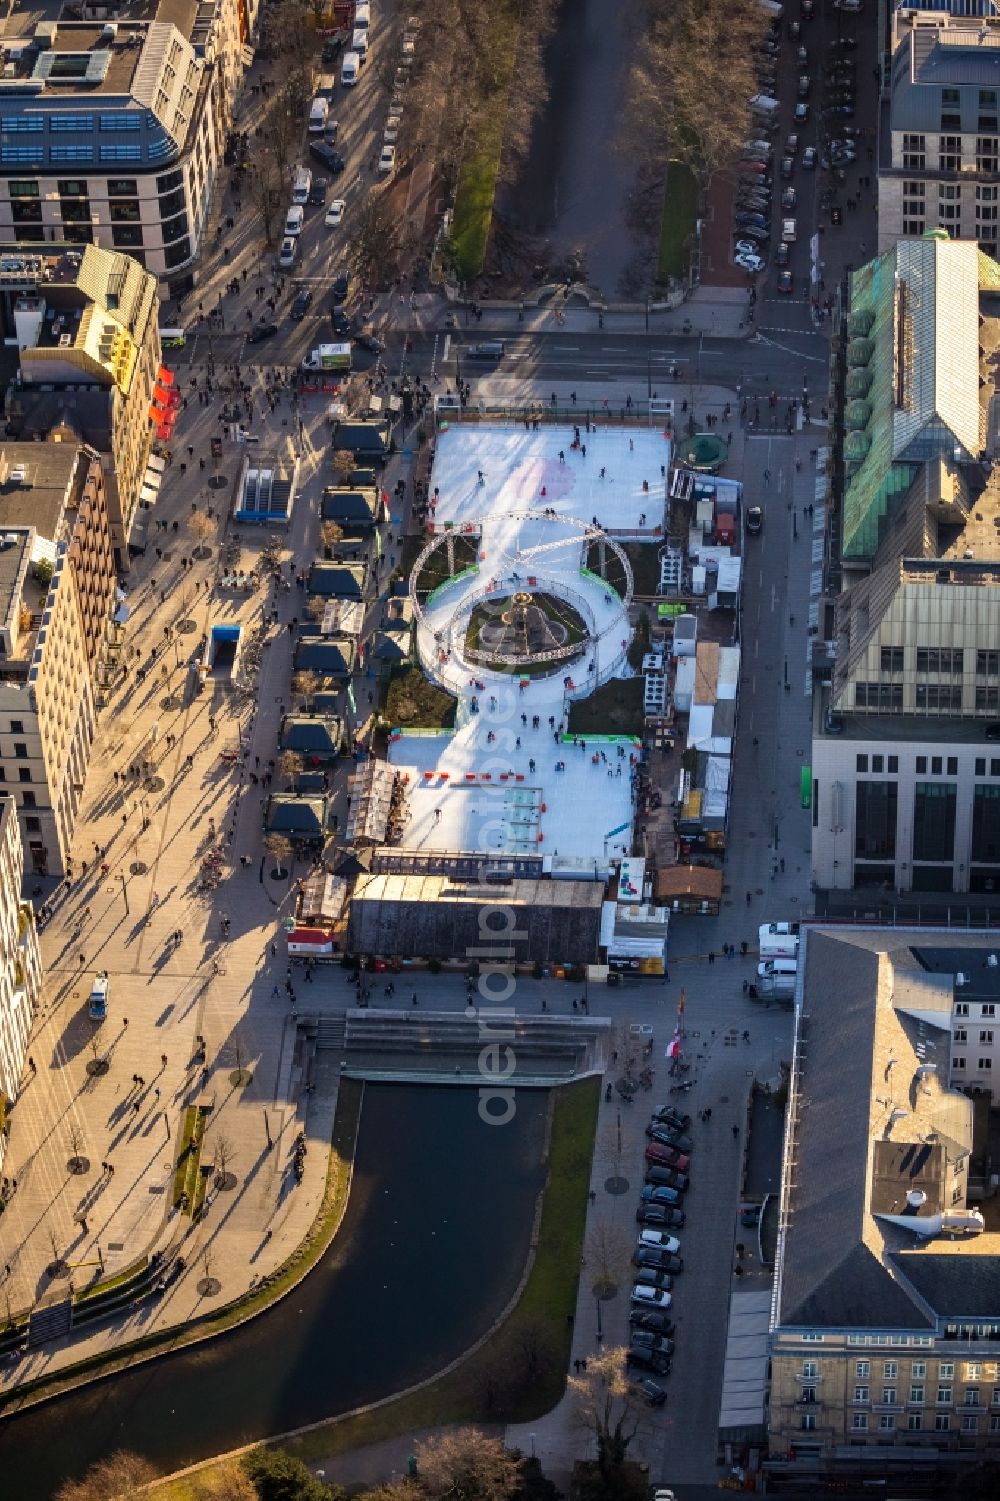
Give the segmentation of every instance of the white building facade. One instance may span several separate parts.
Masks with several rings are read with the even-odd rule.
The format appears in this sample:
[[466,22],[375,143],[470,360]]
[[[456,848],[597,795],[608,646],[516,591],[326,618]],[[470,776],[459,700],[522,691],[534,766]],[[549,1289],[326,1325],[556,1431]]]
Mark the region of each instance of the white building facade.
[[[33,911],[30,904],[22,900],[23,854],[17,815],[12,798],[0,795],[0,1110],[5,1120],[10,1107],[16,1099],[25,1064],[34,1012],[41,986],[42,972]],[[0,1162],[6,1145],[6,1132],[0,1135]]]

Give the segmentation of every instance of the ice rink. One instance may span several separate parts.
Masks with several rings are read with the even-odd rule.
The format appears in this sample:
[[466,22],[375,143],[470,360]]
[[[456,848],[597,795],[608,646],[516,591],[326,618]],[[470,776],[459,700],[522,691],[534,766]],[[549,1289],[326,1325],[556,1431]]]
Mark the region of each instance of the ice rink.
[[[602,737],[576,743],[564,737],[570,700],[586,698],[596,684],[629,672],[625,654],[630,633],[621,598],[594,576],[580,573],[586,546],[577,522],[598,524],[619,540],[662,536],[669,444],[660,430],[582,432],[575,449],[573,427],[538,431],[487,425],[441,432],[429,489],[437,496],[432,518],[436,532],[482,522],[479,569],[434,594],[416,637],[423,667],[459,699],[454,733],[403,735],[390,741],[389,760],[410,778],[409,819],[402,840],[403,849],[550,854],[592,861],[618,857],[630,848],[632,816],[631,769],[636,746],[630,738]],[[468,613],[478,599],[522,589],[558,595],[579,609],[592,635],[583,653],[570,664],[558,664],[550,674],[526,679],[487,669],[462,657]]]

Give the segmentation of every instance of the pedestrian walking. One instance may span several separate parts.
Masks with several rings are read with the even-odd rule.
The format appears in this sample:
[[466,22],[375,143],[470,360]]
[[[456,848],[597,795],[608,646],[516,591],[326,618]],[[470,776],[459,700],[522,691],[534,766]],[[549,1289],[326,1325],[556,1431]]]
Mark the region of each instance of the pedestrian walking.
[[739,1138],[740,1130],[738,1124],[733,1124],[731,1128],[734,1141]]

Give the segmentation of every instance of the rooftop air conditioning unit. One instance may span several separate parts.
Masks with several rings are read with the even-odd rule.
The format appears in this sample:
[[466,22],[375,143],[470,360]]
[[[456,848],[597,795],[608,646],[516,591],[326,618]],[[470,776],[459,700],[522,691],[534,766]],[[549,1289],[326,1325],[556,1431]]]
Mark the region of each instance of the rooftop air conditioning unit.
[[113,41],[117,38],[118,28],[116,22],[107,22],[102,26],[101,37],[101,41]]

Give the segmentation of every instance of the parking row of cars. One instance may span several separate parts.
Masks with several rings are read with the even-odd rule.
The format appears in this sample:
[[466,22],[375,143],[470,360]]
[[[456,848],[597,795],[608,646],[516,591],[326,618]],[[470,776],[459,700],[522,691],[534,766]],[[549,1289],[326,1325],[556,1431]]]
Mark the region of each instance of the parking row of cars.
[[662,1406],[668,1397],[665,1388],[653,1378],[669,1375],[674,1351],[672,1309],[674,1280],[684,1269],[680,1240],[673,1232],[684,1227],[687,1215],[681,1206],[690,1182],[689,1173],[692,1142],[687,1133],[691,1118],[669,1105],[657,1107],[646,1129],[645,1179],[635,1217],[640,1229],[632,1260],[634,1280],[630,1299],[628,1365],[648,1374],[637,1381],[636,1392],[651,1406]]
[[[796,22],[793,28],[799,95],[794,110],[795,130],[786,137],[779,167],[782,186],[780,194],[781,235],[773,257],[778,268],[777,291],[790,294],[794,289],[789,247],[796,237],[796,220],[785,216],[795,213],[798,193],[793,181],[797,168],[840,172],[856,158],[856,141],[860,131],[838,122],[854,112],[855,39],[844,35],[829,41],[822,66],[820,119],[822,135],[829,137],[821,149],[809,144],[800,150],[800,131],[810,120],[813,79],[809,49],[802,40],[801,24]],[[775,148],[767,137],[773,132],[775,111],[769,111],[778,76],[780,44],[776,35],[757,44],[757,85],[766,92],[754,100],[756,128],[761,134],[745,143],[740,157],[734,215],[734,262],[750,274],[764,270],[770,245],[774,185],[773,162]],[[812,13],[803,3],[803,21]]]

